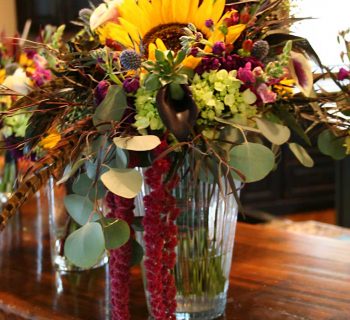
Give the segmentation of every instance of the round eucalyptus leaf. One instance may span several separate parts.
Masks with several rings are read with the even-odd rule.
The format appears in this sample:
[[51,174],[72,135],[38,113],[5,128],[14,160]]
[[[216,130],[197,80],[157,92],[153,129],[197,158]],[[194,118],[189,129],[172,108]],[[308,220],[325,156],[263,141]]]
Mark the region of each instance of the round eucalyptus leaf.
[[289,140],[291,133],[288,127],[275,123],[263,118],[255,118],[255,120],[259,129],[264,136],[272,143],[277,145],[281,145],[285,143]]
[[300,163],[306,167],[313,167],[314,165],[314,161],[303,147],[296,143],[290,143],[289,146],[290,149],[298,160],[299,160]]
[[112,249],[116,249],[127,243],[130,237],[130,230],[129,226],[125,221],[121,220],[108,219],[108,223],[103,229],[105,239],[105,243],[106,249],[110,250]]
[[73,192],[77,194],[82,196],[86,196],[90,191],[93,185],[93,181],[88,177],[88,175],[84,173],[84,174],[79,175],[79,176],[74,182],[72,185],[72,188]]
[[[64,204],[69,214],[79,225],[83,225],[87,223],[89,218],[93,211],[94,207],[93,208],[93,203],[87,198],[80,195],[74,194],[69,194],[71,195],[67,195],[64,199]],[[92,217],[92,221],[96,221],[99,219],[99,215],[95,213]]]
[[[273,152],[268,148],[260,144],[247,142],[241,145],[235,147],[231,149],[230,155],[230,159],[229,164],[243,174],[245,178],[243,182],[253,182],[258,181],[262,179],[268,175],[273,169],[275,164],[275,158]],[[233,176],[238,179],[243,180],[234,172],[232,172]]]
[[160,138],[154,135],[145,135],[145,136],[123,137],[117,137],[113,139],[113,141],[118,148],[134,151],[147,151],[152,150],[158,146],[161,143]]
[[78,267],[87,268],[93,267],[98,261],[101,256],[104,252],[105,248],[104,236],[102,228],[100,224],[96,222],[91,222],[86,224],[81,228],[75,231],[68,236],[65,242],[64,248],[64,252],[69,261]]
[[116,166],[119,168],[127,168],[129,161],[129,154],[127,150],[123,150],[123,149],[117,147],[116,149],[115,156]]
[[346,156],[346,149],[344,145],[345,143],[345,138],[336,136],[329,130],[324,130],[318,137],[318,147],[320,151],[324,154],[332,157],[333,159],[338,160],[344,159]]
[[130,199],[135,197],[141,190],[142,182],[142,178],[141,174],[137,171],[133,169],[124,169],[110,168],[110,170],[101,175],[101,179],[106,188],[113,193],[119,196]]

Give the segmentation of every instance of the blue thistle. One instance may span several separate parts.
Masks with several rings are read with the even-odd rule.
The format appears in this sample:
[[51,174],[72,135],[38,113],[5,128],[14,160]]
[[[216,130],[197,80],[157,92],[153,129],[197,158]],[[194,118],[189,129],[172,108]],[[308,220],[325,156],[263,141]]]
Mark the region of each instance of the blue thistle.
[[123,50],[120,56],[120,60],[121,64],[125,69],[130,70],[136,70],[141,67],[141,57],[136,51],[131,49]]
[[269,51],[269,45],[267,41],[263,40],[259,40],[254,43],[251,53],[251,55],[257,58],[258,59],[262,60],[268,55]]

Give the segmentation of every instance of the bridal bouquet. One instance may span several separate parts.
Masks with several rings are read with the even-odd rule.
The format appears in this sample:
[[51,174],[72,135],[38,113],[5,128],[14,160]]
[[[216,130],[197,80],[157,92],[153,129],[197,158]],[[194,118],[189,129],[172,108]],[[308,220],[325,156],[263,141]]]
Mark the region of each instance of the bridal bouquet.
[[[284,1],[245,1],[226,6],[224,0],[114,0],[80,12],[81,31],[68,42],[61,39],[62,27],[55,36],[56,45],[40,45],[56,76],[53,80],[23,97],[6,114],[27,111],[31,116],[25,133],[25,150],[27,154],[44,154],[29,171],[0,216],[0,227],[4,227],[20,205],[52,176],[56,178],[58,184],[72,181],[72,187],[64,202],[69,215],[80,227],[67,236],[64,245],[65,256],[73,263],[82,267],[92,267],[107,249],[110,254],[113,319],[129,319],[128,300],[129,267],[143,251],[148,303],[151,315],[156,319],[172,319],[196,315],[206,320],[224,313],[228,277],[232,253],[232,244],[226,244],[226,239],[234,239],[234,217],[229,217],[235,202],[239,203],[239,181],[246,183],[261,180],[273,170],[278,163],[280,146],[287,145],[303,166],[311,167],[314,163],[304,147],[311,144],[308,134],[323,134],[320,140],[326,148],[335,142],[323,133],[338,125],[328,121],[327,112],[321,107],[326,100],[316,94],[309,59],[319,60],[306,40],[283,32],[282,27],[291,23],[294,19],[276,19],[274,13]],[[142,233],[143,250],[134,239]],[[303,146],[292,139],[291,131],[303,141]]]

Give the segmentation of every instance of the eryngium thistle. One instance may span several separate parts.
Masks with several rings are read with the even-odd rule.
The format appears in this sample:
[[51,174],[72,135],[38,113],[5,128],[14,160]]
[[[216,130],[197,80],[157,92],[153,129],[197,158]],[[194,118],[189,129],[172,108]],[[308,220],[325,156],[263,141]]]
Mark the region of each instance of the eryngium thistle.
[[141,65],[141,58],[139,54],[134,50],[130,49],[128,49],[121,52],[120,59],[121,64],[125,69],[130,70],[137,70]]
[[269,51],[269,45],[267,41],[263,40],[257,40],[253,45],[252,52],[251,50],[251,55],[260,60],[262,60],[268,55]]

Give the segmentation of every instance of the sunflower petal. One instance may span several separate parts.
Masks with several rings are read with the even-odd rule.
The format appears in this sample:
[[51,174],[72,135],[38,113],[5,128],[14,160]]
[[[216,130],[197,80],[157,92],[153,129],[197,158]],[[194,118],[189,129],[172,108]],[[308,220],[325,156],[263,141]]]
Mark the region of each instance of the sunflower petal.
[[212,19],[214,23],[217,23],[223,14],[224,12],[225,4],[225,0],[216,0],[213,6],[212,14],[210,18]]
[[195,19],[195,24],[198,29],[203,30],[207,27],[205,27],[205,22],[206,20],[211,18],[212,11],[213,7],[213,0],[203,0],[202,4],[201,5],[197,10],[197,12],[194,11]]
[[163,0],[162,3],[162,13],[163,21],[165,21],[168,23],[175,22],[174,20],[172,8],[172,2],[176,2],[173,0]]
[[134,41],[138,44],[139,44],[141,35],[140,36],[139,30],[136,26],[126,20],[122,18],[119,18],[119,22],[120,24],[126,31]]
[[233,44],[238,38],[244,30],[245,30],[246,26],[245,24],[237,24],[239,25],[232,26],[228,28],[228,33],[226,36],[225,42],[229,44]]
[[154,43],[150,43],[148,47],[148,59],[152,61],[155,61],[155,52],[157,48],[155,44]]
[[162,51],[166,51],[167,49],[167,48],[164,43],[160,38],[157,38],[156,41],[156,45],[158,49]]
[[175,1],[172,1],[172,9],[174,13],[174,19],[176,22],[183,23],[187,24],[189,21],[188,17],[189,13],[189,10],[191,1],[185,0],[179,0]]

